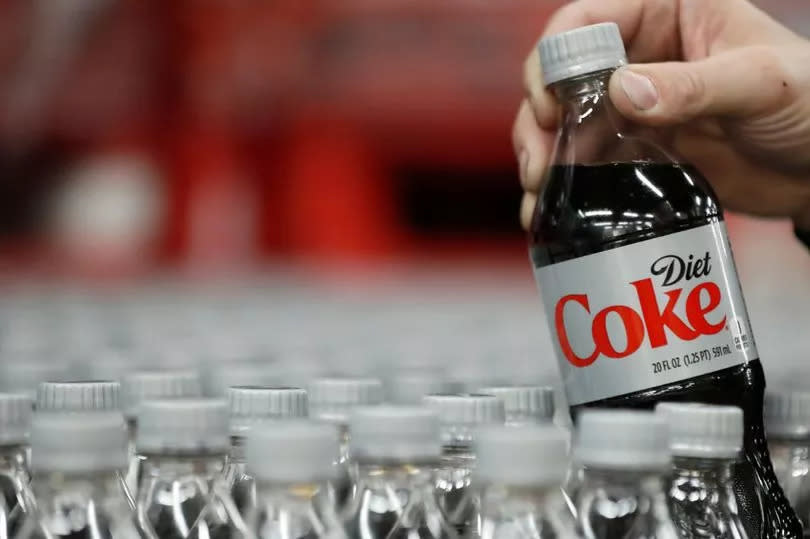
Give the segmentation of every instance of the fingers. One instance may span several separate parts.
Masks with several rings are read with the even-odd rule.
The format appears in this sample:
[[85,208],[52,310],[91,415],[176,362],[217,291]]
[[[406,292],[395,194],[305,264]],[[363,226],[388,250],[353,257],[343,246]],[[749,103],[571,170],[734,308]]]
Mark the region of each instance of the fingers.
[[530,192],[525,192],[521,201],[520,216],[520,221],[521,225],[524,230],[529,230],[533,217],[537,201],[537,194]]
[[539,191],[543,175],[553,148],[555,133],[551,131],[542,130],[538,125],[529,102],[524,100],[519,109],[513,128],[513,145],[518,162],[521,185],[525,191]]
[[782,66],[782,60],[775,50],[767,47],[748,47],[726,52],[695,62],[671,62],[633,65],[621,68],[612,76],[610,84],[611,99],[622,114],[637,121],[650,125],[668,125],[685,122],[700,116],[713,116],[743,118],[761,115],[786,106],[796,93],[795,83]]
[[551,92],[547,90],[543,81],[538,49],[534,47],[524,63],[524,89],[535,116],[536,122],[542,129],[553,129],[556,127],[557,115],[557,106],[556,101]]

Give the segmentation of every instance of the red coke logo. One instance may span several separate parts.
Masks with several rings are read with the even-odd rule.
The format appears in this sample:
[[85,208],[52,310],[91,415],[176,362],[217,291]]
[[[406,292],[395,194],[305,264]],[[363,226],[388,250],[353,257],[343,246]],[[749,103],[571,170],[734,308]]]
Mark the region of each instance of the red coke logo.
[[[706,318],[722,301],[721,288],[714,282],[705,280],[687,290],[690,281],[707,278],[711,271],[710,256],[708,252],[703,257],[695,259],[691,254],[686,260],[676,255],[666,255],[654,261],[649,270],[655,276],[664,276],[659,287],[670,287],[683,282],[683,286],[666,290],[663,297],[659,298],[652,277],[630,282],[638,301],[637,305],[612,305],[604,307],[592,316],[590,332],[593,340],[593,349],[589,356],[579,357],[572,348],[564,318],[567,309],[579,309],[590,316],[592,309],[587,294],[570,294],[563,297],[557,302],[555,309],[555,326],[558,340],[563,353],[571,364],[578,367],[586,367],[598,359],[600,355],[616,359],[627,357],[637,351],[647,339],[652,349],[668,345],[668,333],[683,341],[691,341],[702,335],[714,335],[725,328],[726,316],[714,324]],[[618,350],[610,338],[607,322],[610,314],[617,315],[623,326],[626,338],[623,348]],[[675,311],[682,303],[685,317],[679,316]]]

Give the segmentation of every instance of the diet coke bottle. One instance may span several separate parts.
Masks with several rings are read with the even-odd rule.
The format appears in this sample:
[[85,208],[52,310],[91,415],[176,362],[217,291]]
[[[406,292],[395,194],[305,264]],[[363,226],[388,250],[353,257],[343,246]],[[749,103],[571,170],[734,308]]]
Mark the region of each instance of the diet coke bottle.
[[617,24],[605,23],[580,28],[541,40],[539,49],[544,80],[561,105],[560,130],[531,226],[530,256],[543,301],[569,404],[574,410],[590,406],[651,408],[659,401],[691,401],[738,406],[745,412],[744,462],[734,471],[734,488],[747,529],[763,529],[763,537],[802,537],[801,526],[783,494],[773,473],[764,434],[762,415],[765,382],[726,233],[722,210],[709,184],[695,168],[675,158],[666,143],[673,134],[633,124],[617,112],[607,92],[611,72],[627,62]]

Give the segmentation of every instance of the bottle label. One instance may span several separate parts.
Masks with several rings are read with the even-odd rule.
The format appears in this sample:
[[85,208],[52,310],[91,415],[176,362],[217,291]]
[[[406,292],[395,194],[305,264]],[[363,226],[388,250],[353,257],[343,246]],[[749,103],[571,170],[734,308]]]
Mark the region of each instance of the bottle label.
[[543,301],[569,404],[574,405],[635,392],[676,382],[750,361],[758,357],[724,224],[720,222],[703,226],[563,262],[535,268],[535,275]]

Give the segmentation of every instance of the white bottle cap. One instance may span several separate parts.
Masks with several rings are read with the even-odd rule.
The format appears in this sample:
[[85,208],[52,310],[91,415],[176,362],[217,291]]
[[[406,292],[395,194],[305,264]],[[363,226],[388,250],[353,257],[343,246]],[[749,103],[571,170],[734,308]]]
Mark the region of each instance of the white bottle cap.
[[259,386],[266,386],[279,385],[281,381],[271,363],[256,361],[219,361],[209,363],[205,369],[204,383],[205,394],[214,397],[224,397],[229,387],[250,385]]
[[531,486],[559,485],[564,479],[569,463],[567,450],[568,440],[567,433],[558,427],[550,425],[528,425],[517,428],[502,426],[491,426],[481,427],[476,433],[475,449],[476,455],[475,477],[486,483],[498,483],[510,485]]
[[285,482],[297,482],[320,481],[334,478],[337,473],[337,468],[334,464],[339,456],[338,432],[334,425],[328,424],[293,420],[274,424],[258,425],[251,433],[246,442],[246,451],[247,469],[258,481]]
[[359,406],[381,404],[383,396],[382,385],[378,379],[370,378],[319,378],[312,382],[308,390],[309,398],[310,416],[316,419],[341,424],[347,424],[352,410]]
[[590,467],[623,470],[658,470],[667,468],[671,461],[667,424],[663,419],[652,412],[602,409],[603,410],[586,410],[580,413],[577,419],[576,442],[574,446],[574,458],[580,463]]
[[244,436],[253,426],[262,421],[301,418],[306,418],[308,414],[308,400],[305,389],[286,387],[278,387],[235,386],[228,389],[227,395],[230,411],[230,431],[232,436]]
[[201,385],[198,373],[191,370],[177,370],[175,371],[139,371],[126,375],[123,381],[122,386],[124,413],[127,417],[133,419],[138,416],[138,408],[141,403],[148,400],[197,397],[201,396]]
[[505,420],[505,410],[503,401],[493,395],[475,394],[441,394],[424,396],[423,403],[438,414],[442,430],[442,441],[443,445],[468,444],[474,437],[473,429],[478,426],[489,424],[503,424]]
[[765,398],[764,414],[766,431],[769,437],[789,439],[801,439],[810,438],[810,392],[782,390],[776,392],[767,392]]
[[118,382],[106,381],[96,381],[80,382],[43,382],[38,386],[36,405],[37,411],[64,412],[115,411],[120,411],[120,386]]
[[618,67],[627,63],[626,53],[618,25],[612,22],[607,22],[582,27],[543,38],[538,46],[544,83],[549,85],[559,81],[606,69]]
[[380,461],[419,462],[436,460],[441,454],[441,442],[439,418],[435,411],[422,407],[384,405],[356,409],[351,416],[349,426],[351,434],[350,443],[350,451],[352,458],[358,461]]
[[0,445],[11,445],[24,444],[28,443],[32,417],[32,401],[26,394],[0,393]]
[[661,402],[656,407],[656,414],[661,415],[668,424],[671,453],[677,457],[732,459],[737,457],[743,445],[743,414],[740,408],[732,406],[718,406],[694,403]]
[[125,468],[127,464],[127,454],[128,436],[125,422],[121,412],[96,412],[56,413],[52,412],[36,413],[32,420],[31,439],[32,469],[37,472],[85,473],[118,470]]
[[541,422],[553,420],[555,410],[554,405],[554,389],[546,386],[505,386],[484,388],[478,392],[493,395],[504,401],[507,422],[513,421],[530,420]]
[[229,448],[228,411],[227,401],[220,399],[189,398],[185,399],[153,400],[145,401],[141,404],[138,419],[138,427],[136,433],[136,447],[139,453],[216,453],[225,451]]

